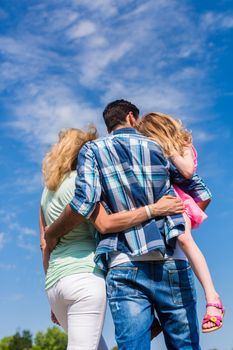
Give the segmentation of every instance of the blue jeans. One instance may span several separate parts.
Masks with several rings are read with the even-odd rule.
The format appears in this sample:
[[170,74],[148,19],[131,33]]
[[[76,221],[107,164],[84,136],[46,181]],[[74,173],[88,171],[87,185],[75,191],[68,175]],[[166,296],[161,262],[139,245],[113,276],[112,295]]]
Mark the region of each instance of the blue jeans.
[[112,315],[115,326],[116,341],[120,350],[150,350],[151,328],[154,318],[154,308],[155,308],[162,326],[166,345],[168,350],[200,350],[198,326],[196,308],[196,294],[195,290],[192,270],[188,262],[181,260],[168,260],[170,261],[146,262],[130,262],[124,263],[110,269],[108,272],[106,281],[107,285],[107,294]]

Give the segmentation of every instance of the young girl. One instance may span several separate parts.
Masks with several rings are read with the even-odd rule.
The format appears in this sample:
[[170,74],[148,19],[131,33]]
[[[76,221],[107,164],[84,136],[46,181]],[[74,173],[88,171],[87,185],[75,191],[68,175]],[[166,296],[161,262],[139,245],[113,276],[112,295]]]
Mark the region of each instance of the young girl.
[[[207,207],[207,203],[203,202],[196,203],[189,195],[185,193],[178,187],[174,186],[177,195],[183,200],[185,207],[184,217],[186,224],[185,233],[181,235],[177,238],[180,245],[189,260],[193,270],[203,287],[205,293],[207,310],[202,323],[202,332],[210,332],[219,329],[222,325],[223,321],[224,309],[219,296],[215,289],[205,258],[193,239],[191,233],[191,229],[199,226],[207,217],[203,210]],[[144,116],[138,127],[139,131],[146,136],[155,140],[163,149],[165,154],[182,175],[186,178],[191,178],[197,167],[197,153],[192,144],[192,138],[191,133],[184,129],[181,121],[174,119],[170,116],[162,113],[157,112],[155,113],[150,113]]]

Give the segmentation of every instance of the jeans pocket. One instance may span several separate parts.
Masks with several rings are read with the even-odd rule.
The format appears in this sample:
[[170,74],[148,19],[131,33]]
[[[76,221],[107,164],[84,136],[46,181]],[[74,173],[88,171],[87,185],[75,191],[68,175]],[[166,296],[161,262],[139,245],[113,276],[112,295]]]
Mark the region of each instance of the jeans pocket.
[[176,305],[184,305],[191,302],[196,300],[196,295],[193,276],[192,270],[190,266],[187,266],[189,267],[173,270],[168,270],[169,276],[169,281],[171,289],[173,301]]
[[124,296],[133,297],[138,295],[138,292],[136,288],[135,290],[135,284],[137,273],[137,267],[115,267],[110,269],[108,273],[106,278],[107,294],[108,298],[120,298]]

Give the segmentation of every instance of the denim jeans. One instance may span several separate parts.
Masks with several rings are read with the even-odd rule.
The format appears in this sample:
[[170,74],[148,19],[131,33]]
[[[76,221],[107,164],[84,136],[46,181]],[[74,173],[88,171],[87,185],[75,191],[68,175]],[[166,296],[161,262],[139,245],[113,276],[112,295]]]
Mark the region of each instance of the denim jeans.
[[162,326],[166,345],[168,350],[200,350],[198,326],[196,310],[196,294],[195,290],[192,270],[188,262],[181,260],[166,260],[168,261],[138,262],[127,262],[114,267],[109,270],[106,281],[107,285],[107,294],[111,311],[115,326],[116,341],[120,350],[146,350],[150,349],[151,327],[154,317],[154,308],[155,308]]

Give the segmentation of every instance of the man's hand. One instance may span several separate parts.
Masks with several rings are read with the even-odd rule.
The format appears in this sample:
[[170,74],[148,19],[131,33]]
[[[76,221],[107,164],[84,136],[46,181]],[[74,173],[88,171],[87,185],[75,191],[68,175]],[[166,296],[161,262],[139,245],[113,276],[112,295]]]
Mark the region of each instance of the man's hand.
[[152,216],[166,216],[176,214],[180,214],[184,212],[184,205],[181,199],[170,195],[166,195],[166,196],[161,197],[156,203],[149,205],[150,213],[151,211]]

